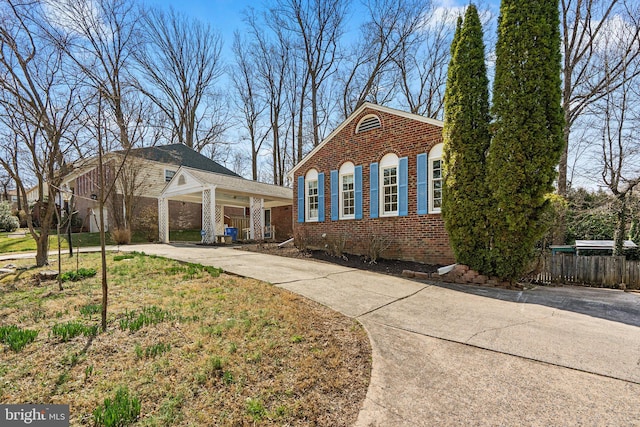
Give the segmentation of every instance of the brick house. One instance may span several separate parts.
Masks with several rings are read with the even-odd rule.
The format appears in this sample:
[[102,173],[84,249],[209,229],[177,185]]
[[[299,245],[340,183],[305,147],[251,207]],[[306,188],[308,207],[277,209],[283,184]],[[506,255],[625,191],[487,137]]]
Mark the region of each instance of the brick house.
[[297,198],[293,205],[294,233],[297,245],[313,248],[337,248],[346,253],[363,255],[374,246],[383,248],[380,257],[413,261],[431,264],[450,264],[455,260],[440,212],[442,197],[442,122],[432,119],[365,102],[299,163],[290,172]]
[[[270,236],[267,231],[276,230],[278,238],[286,238],[292,234],[292,194],[290,189],[247,180],[216,162],[182,144],[171,144],[161,146],[137,148],[130,151],[115,188],[115,194],[106,205],[104,213],[107,229],[117,226],[124,216],[126,211],[122,198],[124,185],[127,179],[135,188],[135,202],[132,207],[137,217],[146,207],[159,215],[160,240],[168,242],[168,230],[206,229],[205,224],[209,224],[208,234],[211,239],[224,232],[225,225],[252,230],[251,236],[244,236],[241,229],[238,237],[252,237],[258,239]],[[99,231],[98,174],[98,162],[95,156],[78,163],[74,171],[65,178],[63,185],[73,190],[76,211],[81,218],[85,231]],[[181,181],[188,179],[201,184],[200,190],[194,186],[188,194],[180,191],[167,195],[163,194],[177,175],[182,176]],[[121,167],[123,154],[119,152],[107,153],[103,159],[108,181],[113,179],[114,171]],[[211,206],[203,207],[203,187],[207,192]],[[208,216],[218,214],[212,222]]]

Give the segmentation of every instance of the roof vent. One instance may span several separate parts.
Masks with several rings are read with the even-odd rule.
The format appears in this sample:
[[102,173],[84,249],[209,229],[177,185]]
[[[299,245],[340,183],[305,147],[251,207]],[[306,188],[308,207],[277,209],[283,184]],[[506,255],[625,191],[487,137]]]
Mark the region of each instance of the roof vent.
[[375,129],[381,128],[381,124],[380,120],[377,116],[373,115],[369,115],[364,117],[359,123],[357,128],[356,133],[360,133]]

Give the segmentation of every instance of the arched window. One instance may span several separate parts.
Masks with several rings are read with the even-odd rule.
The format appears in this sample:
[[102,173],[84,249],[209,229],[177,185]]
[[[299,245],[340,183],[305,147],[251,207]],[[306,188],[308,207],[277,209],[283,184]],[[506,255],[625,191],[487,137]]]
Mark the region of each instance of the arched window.
[[340,219],[350,219],[355,218],[355,168],[354,164],[350,162],[346,162],[339,168],[340,192]]
[[361,119],[356,128],[356,133],[360,133],[375,129],[381,128],[381,122],[378,116],[374,115],[367,115]]
[[441,143],[433,146],[429,153],[429,183],[430,195],[429,200],[430,208],[430,212],[435,213],[441,212],[442,203],[443,181],[443,144]]
[[379,164],[380,174],[379,172],[380,186],[380,208],[381,216],[394,216],[398,215],[398,194],[399,196],[398,185],[399,181],[398,168],[399,161],[397,155],[389,153],[382,158]]
[[310,169],[305,176],[306,213],[306,221],[318,221],[319,205],[318,172],[314,169]]

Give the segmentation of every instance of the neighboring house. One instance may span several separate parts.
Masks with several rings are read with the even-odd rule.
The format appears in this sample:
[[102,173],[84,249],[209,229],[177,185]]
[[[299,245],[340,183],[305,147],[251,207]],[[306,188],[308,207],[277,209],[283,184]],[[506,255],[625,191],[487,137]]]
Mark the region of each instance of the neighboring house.
[[16,190],[6,190],[6,193],[4,193],[0,194],[0,200],[9,202],[11,205],[12,209],[17,209],[18,196]]
[[289,172],[294,181],[297,200],[294,204],[294,234],[297,245],[315,248],[337,248],[347,253],[365,255],[371,250],[379,250],[383,258],[409,260],[432,264],[448,264],[454,262],[454,257],[440,212],[442,200],[442,138],[443,122],[370,103],[366,103],[353,113],[299,163]]
[[[125,193],[135,194],[134,208],[138,216],[146,207],[158,214],[161,240],[168,241],[168,229],[204,229],[208,231],[206,238],[213,240],[216,234],[223,234],[225,225],[230,226],[249,223],[252,216],[256,217],[255,224],[261,230],[253,230],[255,238],[261,238],[275,229],[278,237],[292,235],[292,190],[280,187],[249,181],[181,143],[161,146],[133,149],[128,153],[126,161],[121,169],[115,190],[115,199],[106,204],[104,214],[107,224],[106,228],[115,226],[117,215],[120,220],[126,216],[125,204],[121,202]],[[66,177],[64,183],[73,191],[75,198],[75,208],[82,219],[84,230],[99,231],[99,196],[98,163],[95,157],[78,164],[75,171]],[[173,195],[167,196],[162,193],[181,170],[205,178],[212,189],[218,188],[218,197],[214,202],[214,211],[220,215],[215,222],[216,229],[207,229],[211,209],[202,205],[202,194],[193,189],[192,194]],[[106,154],[103,160],[108,181],[112,179],[122,163],[123,151]],[[268,199],[270,203],[262,207],[260,212],[250,212],[250,192],[258,183],[260,187],[259,199]],[[234,183],[234,190],[230,197],[222,199],[224,184],[230,181]],[[274,193],[276,201],[270,199],[270,192]]]
[[[26,190],[26,192],[27,202],[30,207],[34,205],[35,203],[39,201],[39,187],[36,183],[36,185]],[[46,201],[48,192],[48,184],[45,182],[43,186],[43,192],[45,201]]]

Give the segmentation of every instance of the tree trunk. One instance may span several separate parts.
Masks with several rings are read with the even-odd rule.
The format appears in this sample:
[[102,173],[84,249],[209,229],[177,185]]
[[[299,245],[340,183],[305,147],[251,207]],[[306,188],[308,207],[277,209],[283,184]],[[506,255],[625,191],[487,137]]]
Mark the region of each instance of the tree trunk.
[[618,209],[616,214],[617,218],[617,224],[614,239],[614,243],[613,256],[622,256],[624,244],[626,228],[626,201],[627,203],[626,192],[620,194],[617,196],[618,202]]
[[42,233],[36,241],[37,246],[36,257],[36,264],[39,268],[48,264],[48,257],[49,245],[48,232],[46,233]]

